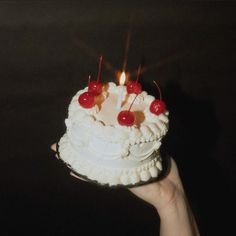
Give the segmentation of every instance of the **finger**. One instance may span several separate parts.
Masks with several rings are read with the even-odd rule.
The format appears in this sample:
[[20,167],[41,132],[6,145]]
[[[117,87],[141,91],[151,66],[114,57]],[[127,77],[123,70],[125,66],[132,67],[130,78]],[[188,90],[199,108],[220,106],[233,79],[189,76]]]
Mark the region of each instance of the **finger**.
[[52,144],[50,148],[54,151],[56,152],[56,143]]
[[59,157],[57,153],[55,156],[59,161]]
[[72,172],[70,172],[70,175],[74,177],[83,181],[87,181],[86,182],[88,181],[86,180]]

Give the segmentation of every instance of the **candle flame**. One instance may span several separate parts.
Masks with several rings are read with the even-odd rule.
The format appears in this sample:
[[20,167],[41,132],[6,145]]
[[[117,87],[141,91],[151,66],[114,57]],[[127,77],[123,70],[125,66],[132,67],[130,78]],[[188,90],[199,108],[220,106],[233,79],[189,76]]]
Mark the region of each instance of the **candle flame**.
[[121,85],[124,85],[126,80],[126,76],[124,70],[121,74],[119,81],[120,86]]

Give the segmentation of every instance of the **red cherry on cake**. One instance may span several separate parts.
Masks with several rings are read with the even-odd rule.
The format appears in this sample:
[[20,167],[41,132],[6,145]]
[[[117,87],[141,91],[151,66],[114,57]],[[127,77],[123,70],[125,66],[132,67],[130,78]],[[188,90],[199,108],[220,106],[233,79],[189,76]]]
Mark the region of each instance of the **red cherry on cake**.
[[166,105],[164,101],[162,101],[162,96],[160,88],[158,85],[155,81],[153,81],[157,88],[159,92],[160,98],[161,99],[156,99],[153,101],[152,102],[150,105],[150,112],[156,115],[160,115],[162,113],[166,110]]
[[103,84],[101,82],[97,81],[91,81],[90,83],[89,81],[88,88],[88,92],[94,94],[96,96],[102,93]]
[[99,60],[98,72],[97,79],[96,81],[92,81],[90,82],[89,80],[88,87],[88,92],[89,92],[95,95],[96,96],[102,93],[103,84],[100,82],[101,74],[101,69],[103,57],[101,56]]
[[92,108],[95,104],[95,96],[91,93],[87,92],[85,92],[81,94],[78,99],[79,104],[84,108]]
[[135,121],[135,117],[134,113],[130,111],[131,108],[134,102],[138,95],[136,95],[130,106],[128,110],[124,110],[120,112],[119,113],[117,118],[118,122],[121,126],[131,126],[133,125]]
[[141,66],[140,64],[138,69],[136,81],[132,81],[128,82],[127,87],[127,92],[128,94],[132,94],[133,93],[137,95],[141,93],[142,91],[142,87],[140,83],[138,82],[141,72]]
[[150,108],[150,112],[156,115],[159,115],[165,111],[166,107],[165,103],[161,100],[156,99],[151,103]]
[[134,124],[135,120],[135,118],[134,113],[128,110],[124,110],[124,111],[119,112],[117,119],[120,125],[123,126],[132,126]]
[[127,93],[129,94],[133,93],[136,94],[140,94],[142,91],[142,87],[140,83],[136,81],[129,81],[127,85]]

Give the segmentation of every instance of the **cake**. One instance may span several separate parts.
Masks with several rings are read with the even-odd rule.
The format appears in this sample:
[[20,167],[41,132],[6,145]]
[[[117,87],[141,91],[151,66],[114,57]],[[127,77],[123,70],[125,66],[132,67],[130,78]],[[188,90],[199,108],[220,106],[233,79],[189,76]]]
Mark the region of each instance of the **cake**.
[[[80,95],[88,91],[88,87],[78,91],[72,99],[69,106],[67,119],[65,119],[66,131],[58,143],[58,155],[76,175],[81,176],[87,180],[95,182],[102,185],[113,186],[134,186],[150,182],[159,176],[163,168],[160,150],[162,138],[165,136],[168,130],[168,111],[166,110],[159,114],[153,114],[150,110],[150,106],[155,99],[155,97],[148,94],[147,92],[143,91],[138,94],[130,93],[125,92],[121,108],[117,109],[117,101],[120,95],[121,87],[112,82],[110,82],[103,86],[102,92],[96,98],[94,106],[90,108],[85,108],[78,102]],[[131,110],[135,116],[135,123],[130,126],[120,125],[117,119],[119,112],[130,108],[132,102]]]

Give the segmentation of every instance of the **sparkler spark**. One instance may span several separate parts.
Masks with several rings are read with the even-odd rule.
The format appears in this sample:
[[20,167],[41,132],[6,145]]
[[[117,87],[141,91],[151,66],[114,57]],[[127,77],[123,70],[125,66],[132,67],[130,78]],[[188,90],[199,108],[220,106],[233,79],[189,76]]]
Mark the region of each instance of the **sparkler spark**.
[[[129,29],[128,29],[126,42],[124,55],[124,59],[122,67],[122,70],[119,69],[112,65],[109,61],[105,60],[103,62],[104,68],[112,73],[116,78],[120,76],[121,72],[126,70],[127,63],[130,44],[132,31],[133,15],[130,16],[129,25]],[[184,51],[186,52],[178,52],[174,54],[162,59],[157,62],[150,65],[144,66],[138,69],[138,73],[139,75],[143,74],[148,71],[161,67],[166,64],[172,61],[174,61],[186,54],[189,52]],[[78,38],[74,40],[75,44],[88,55],[92,58],[96,59],[99,58],[100,54],[93,49],[87,44],[83,41]],[[126,71],[126,75],[129,79],[131,77],[135,77],[137,74],[137,70],[128,73]]]
[[[83,41],[79,39],[75,39],[74,41],[76,45],[88,55],[92,58],[96,59],[100,57],[100,54],[93,49],[87,44]],[[103,64],[105,68],[109,71],[110,71],[114,74],[117,70],[111,63],[106,60],[103,59]]]
[[126,43],[124,56],[124,60],[122,68],[122,71],[125,71],[127,65],[128,55],[129,50],[130,46],[131,37],[132,29],[133,18],[133,14],[130,15],[129,24],[129,30],[128,28]]

